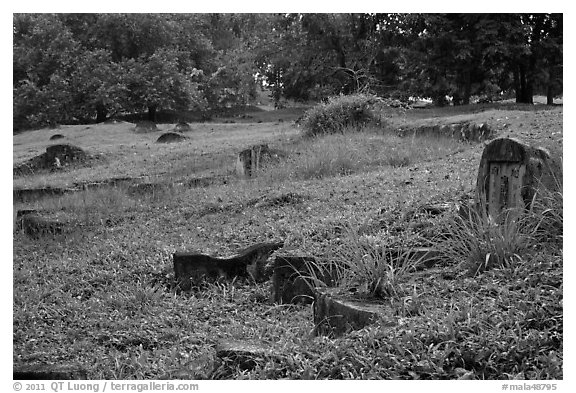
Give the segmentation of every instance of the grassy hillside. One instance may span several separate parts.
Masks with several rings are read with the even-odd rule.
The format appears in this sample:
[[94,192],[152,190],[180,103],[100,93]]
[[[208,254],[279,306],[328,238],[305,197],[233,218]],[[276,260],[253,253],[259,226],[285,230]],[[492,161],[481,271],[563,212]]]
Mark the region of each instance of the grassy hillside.
[[[15,202],[14,209],[35,208],[66,223],[62,234],[31,238],[21,232],[14,233],[13,363],[80,363],[93,379],[202,378],[261,378],[508,379],[561,379],[563,362],[562,249],[558,242],[540,243],[513,264],[471,276],[457,263],[446,263],[423,272],[398,276],[398,295],[390,299],[399,323],[394,328],[375,325],[336,339],[314,336],[311,307],[270,304],[268,283],[257,284],[246,281],[210,284],[202,291],[176,295],[172,288],[172,252],[192,249],[223,257],[258,242],[284,240],[283,253],[329,257],[360,242],[418,243],[434,237],[452,217],[410,219],[409,212],[428,202],[444,203],[471,197],[484,144],[466,143],[439,137],[397,137],[394,129],[467,120],[487,124],[501,136],[514,136],[541,145],[562,149],[562,106],[553,109],[506,107],[460,109],[384,111],[384,126],[314,139],[301,139],[301,130],[291,121],[193,124],[186,142],[162,145],[154,141],[175,125],[162,124],[157,132],[135,135],[132,123],[73,126],[27,132],[13,136],[15,165],[43,152],[51,143],[70,143],[100,157],[77,169],[14,177],[14,187],[68,186],[74,183],[126,176],[164,185],[151,191],[135,191],[124,186],[85,191],[25,204]],[[256,342],[280,352],[283,357],[259,359],[254,369],[244,370],[217,359],[213,348],[222,338]],[[284,158],[264,169],[248,182],[232,175],[237,152],[259,142],[284,152]],[[204,187],[191,187],[189,180],[201,177],[226,179]],[[55,142],[48,141],[54,132],[66,137]],[[424,237],[421,227],[432,233]]]

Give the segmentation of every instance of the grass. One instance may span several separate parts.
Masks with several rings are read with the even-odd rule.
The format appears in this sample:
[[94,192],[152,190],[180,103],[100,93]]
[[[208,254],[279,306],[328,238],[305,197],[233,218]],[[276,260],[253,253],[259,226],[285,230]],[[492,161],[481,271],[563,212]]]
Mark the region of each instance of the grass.
[[257,176],[267,182],[274,181],[283,181],[305,179],[320,179],[327,177],[350,174],[386,165],[396,168],[440,158],[463,149],[463,145],[457,141],[447,138],[426,136],[407,138],[402,138],[389,131],[375,128],[371,128],[361,132],[351,131],[341,134],[333,134],[320,137],[302,139],[291,145],[288,158],[278,163],[273,163],[263,169]]
[[[290,160],[283,169],[271,168],[253,181],[236,181],[195,188],[177,186],[149,194],[131,193],[122,187],[45,199],[34,205],[17,204],[17,208],[37,207],[48,214],[66,214],[72,221],[65,235],[32,239],[17,231],[13,236],[13,363],[78,363],[87,369],[90,379],[208,378],[213,379],[563,379],[563,355],[562,192],[539,193],[530,219],[537,229],[527,233],[536,238],[538,247],[521,253],[519,262],[495,265],[471,278],[456,261],[419,272],[410,271],[410,263],[386,266],[387,259],[376,251],[387,244],[412,246],[410,231],[396,231],[404,211],[434,199],[449,201],[474,186],[482,145],[444,145],[447,141],[396,139],[390,134],[369,131],[300,142],[299,131],[286,123],[273,128],[269,125],[207,124],[196,130],[198,139],[172,149],[137,139],[136,153],[113,144],[115,132],[119,138],[136,137],[120,129],[100,130],[109,141],[98,147],[99,133],[64,127],[81,147],[106,153],[117,160],[112,164],[34,179],[15,178],[15,186],[43,182],[53,185],[77,179],[96,179],[141,171],[153,180],[168,172],[167,181],[190,178],[221,168],[240,146],[261,140],[304,156],[310,148],[309,159],[331,146],[346,145],[361,163],[349,172],[323,170],[320,177],[300,172],[298,159]],[[272,305],[267,301],[268,285],[239,281],[209,285],[202,291],[177,295],[172,287],[172,254],[178,250],[195,250],[224,257],[256,242],[285,239],[284,253],[322,257],[341,249],[344,256],[367,255],[366,296],[380,286],[395,310],[398,326],[386,327],[376,324],[336,339],[312,336],[313,320],[310,307]],[[255,341],[284,355],[280,358],[258,358],[250,371],[216,358],[214,347],[221,339]],[[518,133],[534,121],[548,134],[557,132],[563,114],[560,107],[554,111],[507,113],[503,116],[520,117],[506,129]],[[38,131],[15,136],[14,160],[25,157],[29,149],[41,151],[50,133]],[[410,159],[405,167],[387,162],[393,148]],[[358,264],[363,258],[346,258]],[[346,281],[354,285],[354,275]]]
[[412,254],[412,249],[403,238],[402,245],[397,242],[393,245],[377,236],[365,235],[360,235],[358,226],[351,227],[347,226],[344,231],[340,246],[329,256],[331,264],[335,266],[336,273],[336,286],[346,293],[353,292],[361,297],[386,299],[391,298],[401,298],[405,291],[401,284],[405,283],[409,275],[414,272],[422,260],[417,258]]

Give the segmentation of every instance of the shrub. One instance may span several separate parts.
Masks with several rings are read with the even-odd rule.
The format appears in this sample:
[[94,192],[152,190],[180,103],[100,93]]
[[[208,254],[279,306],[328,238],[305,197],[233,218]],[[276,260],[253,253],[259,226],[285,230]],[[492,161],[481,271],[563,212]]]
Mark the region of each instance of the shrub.
[[364,94],[356,94],[352,95],[331,97],[327,103],[320,104],[314,107],[305,113],[301,123],[304,129],[304,136],[313,136],[333,133],[342,132],[349,127],[361,128],[371,123],[377,123],[378,119],[372,110],[372,106],[377,100],[376,96]]

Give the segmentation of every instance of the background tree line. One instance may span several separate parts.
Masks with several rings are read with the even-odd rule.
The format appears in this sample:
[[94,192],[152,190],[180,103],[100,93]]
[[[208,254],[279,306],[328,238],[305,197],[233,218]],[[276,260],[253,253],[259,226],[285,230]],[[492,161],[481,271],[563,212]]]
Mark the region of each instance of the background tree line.
[[158,111],[205,111],[246,105],[255,99],[258,86],[265,83],[277,103],[287,98],[299,101],[320,100],[335,94],[363,91],[403,99],[413,96],[432,98],[437,105],[445,105],[447,96],[452,97],[453,104],[468,104],[472,96],[495,97],[513,95],[518,103],[531,103],[534,94],[546,94],[549,103],[562,92],[562,14],[15,14],[13,18],[13,105],[14,129],[75,122],[100,122],[116,114],[147,112],[149,120],[154,120]]

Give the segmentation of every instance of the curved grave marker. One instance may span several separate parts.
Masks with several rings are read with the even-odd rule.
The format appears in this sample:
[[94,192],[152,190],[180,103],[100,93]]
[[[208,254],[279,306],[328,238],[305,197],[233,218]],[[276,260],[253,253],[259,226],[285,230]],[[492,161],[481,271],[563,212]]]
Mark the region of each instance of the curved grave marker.
[[177,252],[173,254],[173,260],[176,284],[182,290],[187,291],[205,279],[217,279],[221,278],[232,279],[235,277],[245,277],[252,276],[255,281],[263,281],[268,278],[265,269],[266,263],[272,252],[283,247],[284,242],[277,242],[273,243],[259,243],[240,251],[237,255],[229,258],[220,258],[193,252]]
[[498,138],[489,143],[485,148],[480,162],[477,180],[476,193],[476,202],[478,206],[485,206],[487,214],[495,221],[502,221],[502,213],[510,209],[529,208],[536,192],[541,186],[554,190],[559,186],[562,175],[561,166],[551,155],[549,151],[541,147],[534,147],[514,138]]

